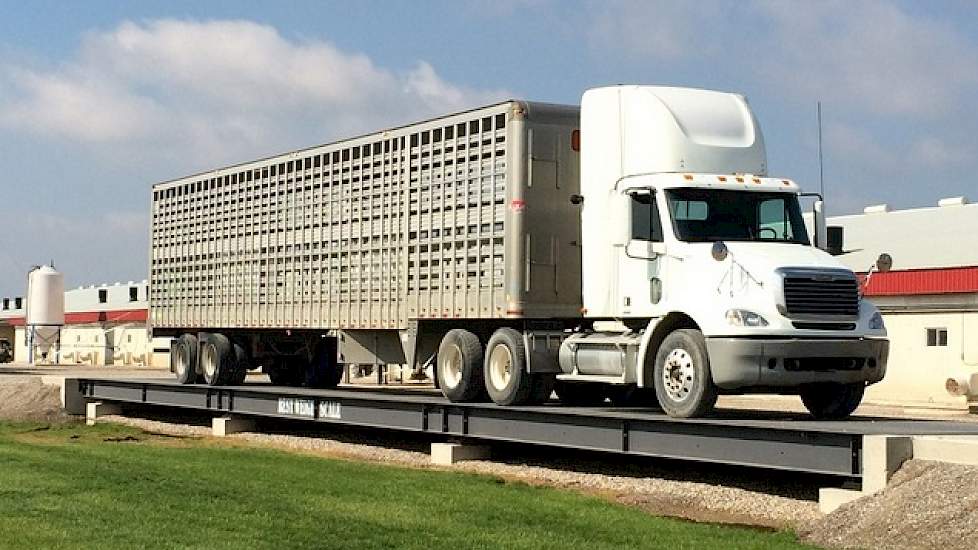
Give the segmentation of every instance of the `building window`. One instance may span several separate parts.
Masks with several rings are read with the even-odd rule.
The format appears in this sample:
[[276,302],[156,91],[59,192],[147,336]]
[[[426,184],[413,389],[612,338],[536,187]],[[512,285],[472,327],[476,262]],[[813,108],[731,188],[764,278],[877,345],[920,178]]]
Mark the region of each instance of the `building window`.
[[98,292],[98,302],[103,304],[108,302],[107,301],[107,289],[99,289]]
[[3,310],[9,310],[10,308],[10,299],[8,298],[4,298],[3,301]]
[[927,336],[926,345],[929,347],[947,347],[947,328],[929,328],[925,330]]
[[138,297],[138,287],[132,286],[134,287],[129,287],[129,302],[133,302],[137,301]]

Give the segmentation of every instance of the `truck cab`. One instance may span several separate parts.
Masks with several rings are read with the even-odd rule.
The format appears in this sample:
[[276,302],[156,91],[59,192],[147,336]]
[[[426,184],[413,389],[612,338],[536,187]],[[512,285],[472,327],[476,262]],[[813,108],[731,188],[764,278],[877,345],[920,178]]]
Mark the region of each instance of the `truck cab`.
[[767,176],[763,135],[745,99],[741,95],[702,90],[641,86],[617,86],[586,91],[582,103],[581,145],[582,289],[585,316],[594,321],[592,328],[564,340],[560,351],[561,383],[565,385],[597,380],[653,390],[666,413],[683,418],[708,413],[720,393],[764,392],[798,394],[815,417],[845,417],[859,405],[865,386],[883,379],[889,345],[879,310],[861,296],[859,279],[832,256],[814,245],[806,229],[799,200],[802,191],[793,180]]

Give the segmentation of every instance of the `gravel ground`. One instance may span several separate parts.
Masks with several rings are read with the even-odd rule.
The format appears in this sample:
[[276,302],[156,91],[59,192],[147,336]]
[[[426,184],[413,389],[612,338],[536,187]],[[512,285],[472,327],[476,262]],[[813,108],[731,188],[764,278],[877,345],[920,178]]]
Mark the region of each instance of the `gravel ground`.
[[11,377],[0,385],[0,419],[15,420],[37,420],[48,421],[66,417],[61,407],[60,394],[60,387],[56,385],[44,384],[36,377]]
[[893,477],[885,490],[875,495],[854,501],[798,530],[804,540],[822,546],[835,548],[914,549],[970,550],[978,547],[978,492],[978,467],[916,460],[906,462]]
[[[450,467],[432,466],[428,453],[308,436],[246,432],[232,435],[228,440],[325,456],[418,468],[445,469],[490,475],[513,481],[564,488],[597,495],[629,505],[641,507],[651,513],[695,520],[779,528],[791,528],[812,522],[819,517],[816,502],[714,483],[684,481],[647,477],[639,477],[559,469],[524,463],[508,463],[493,461],[466,461]],[[155,420],[111,415],[103,419],[140,428],[151,432],[185,436],[210,437],[210,427],[177,424]]]

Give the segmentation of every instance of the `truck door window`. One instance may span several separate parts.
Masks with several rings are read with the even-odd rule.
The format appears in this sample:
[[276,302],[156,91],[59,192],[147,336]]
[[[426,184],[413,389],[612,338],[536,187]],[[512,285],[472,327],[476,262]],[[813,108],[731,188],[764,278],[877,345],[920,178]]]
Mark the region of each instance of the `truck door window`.
[[636,240],[658,242],[663,242],[661,223],[656,205],[655,196],[651,194],[631,194],[631,239]]
[[767,239],[791,241],[793,237],[789,213],[785,199],[780,198],[771,199],[760,201],[758,207],[758,237],[763,240]]

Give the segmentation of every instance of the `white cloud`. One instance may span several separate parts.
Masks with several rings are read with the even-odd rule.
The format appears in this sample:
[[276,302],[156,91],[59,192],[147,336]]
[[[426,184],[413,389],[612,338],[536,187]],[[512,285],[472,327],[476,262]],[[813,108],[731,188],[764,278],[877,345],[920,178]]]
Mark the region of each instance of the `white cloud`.
[[424,60],[403,71],[379,67],[365,55],[345,52],[324,41],[294,41],[280,35],[274,28],[249,21],[215,21],[203,22],[167,19],[140,23],[124,22],[111,31],[87,33],[74,60],[51,70],[9,65],[1,68],[0,89],[6,88],[7,100],[0,107],[0,124],[13,129],[82,142],[111,157],[123,151],[157,151],[168,159],[184,159],[199,169],[257,154],[266,154],[424,117],[476,106],[509,96],[508,92],[467,88],[447,82]]

